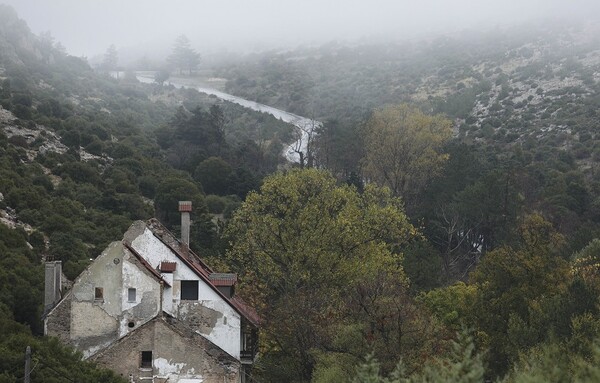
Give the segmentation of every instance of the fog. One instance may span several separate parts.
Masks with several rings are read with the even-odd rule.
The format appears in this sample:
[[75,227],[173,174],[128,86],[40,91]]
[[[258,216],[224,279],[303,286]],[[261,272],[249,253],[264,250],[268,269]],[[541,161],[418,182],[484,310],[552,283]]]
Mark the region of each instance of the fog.
[[272,48],[291,47],[303,44],[317,44],[333,41],[351,41],[359,39],[399,39],[458,31],[467,28],[486,28],[561,18],[574,19],[600,16],[600,2],[596,0],[373,0],[210,0],[0,0],[14,7],[36,35],[47,30],[74,55],[92,57],[103,53],[111,43],[121,51],[133,50],[143,54],[152,55],[152,50],[165,50],[177,35],[184,34],[188,36],[194,47],[205,53],[223,50],[244,52]]

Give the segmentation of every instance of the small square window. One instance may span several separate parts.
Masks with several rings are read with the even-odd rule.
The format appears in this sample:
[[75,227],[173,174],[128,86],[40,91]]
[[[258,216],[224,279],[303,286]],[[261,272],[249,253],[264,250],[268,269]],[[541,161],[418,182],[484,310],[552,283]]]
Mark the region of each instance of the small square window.
[[128,288],[128,302],[136,302],[136,289],[134,288]]
[[140,368],[152,368],[152,351],[142,351],[141,354]]
[[103,288],[101,287],[95,287],[95,292],[94,299],[97,300],[103,300]]
[[181,300],[198,300],[198,281],[196,280],[182,280],[181,283]]

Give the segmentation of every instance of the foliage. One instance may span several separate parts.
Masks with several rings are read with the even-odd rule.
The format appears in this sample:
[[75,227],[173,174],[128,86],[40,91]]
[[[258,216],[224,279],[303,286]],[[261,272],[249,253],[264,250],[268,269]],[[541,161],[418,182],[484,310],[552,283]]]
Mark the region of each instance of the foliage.
[[228,191],[228,182],[233,170],[230,165],[219,157],[211,157],[199,163],[194,172],[194,177],[203,187],[206,193],[212,194],[225,195]]
[[439,288],[420,295],[417,299],[426,305],[433,315],[437,316],[446,326],[458,332],[466,323],[470,322],[469,317],[471,313],[471,308],[478,293],[476,285],[468,285],[462,282],[458,282],[454,284],[443,288]]
[[[369,354],[364,363],[357,367],[352,383],[386,383],[437,382],[484,382],[484,376],[485,366],[483,362],[482,354],[476,352],[472,337],[461,331],[458,335],[458,340],[452,342],[452,348],[447,357],[437,359],[426,364],[422,371],[409,375],[405,374],[401,362],[398,367],[389,377],[381,376],[379,363]],[[600,355],[600,349],[597,344],[592,346],[589,356],[584,356],[572,351],[564,344],[553,342],[537,347],[522,355],[517,365],[501,382],[510,383],[575,382],[581,383],[597,381],[600,377],[600,370],[598,366]]]
[[108,71],[110,71],[117,70],[118,60],[118,54],[116,48],[114,44],[111,44],[107,50],[104,56],[104,59],[101,65],[102,68]]
[[[66,276],[75,277],[109,242],[119,238],[133,220],[157,216],[173,230],[178,230],[177,200],[194,200],[192,246],[198,252],[240,272],[241,290],[264,317],[259,370],[261,381],[351,382],[366,353],[374,355],[359,375],[364,381],[481,381],[483,360],[490,361],[483,374],[489,381],[508,373],[506,381],[596,381],[597,345],[600,329],[598,261],[600,226],[599,137],[597,133],[598,65],[592,57],[598,45],[579,28],[515,30],[430,40],[419,44],[362,44],[351,47],[335,44],[251,55],[213,71],[215,76],[227,77],[229,92],[323,121],[313,143],[314,166],[330,171],[295,171],[261,179],[286,164],[280,149],[293,140],[293,127],[270,116],[194,92],[161,85],[168,76],[159,72],[155,84],[139,84],[130,73],[122,80],[96,74],[83,59],[72,57],[48,33],[35,37],[10,8],[0,5],[0,208],[15,230],[0,224],[0,333],[9,335],[0,340],[0,380],[17,381],[25,344],[34,346],[41,381],[111,381],[111,377],[78,360],[78,356],[54,342],[30,336],[41,332],[40,313],[43,279],[40,254],[62,260]],[[383,178],[374,169],[392,157],[384,149],[403,148],[398,177]],[[195,71],[200,59],[183,38],[175,51],[191,53],[188,62],[171,62],[181,71]],[[465,325],[472,327],[476,348],[462,335],[452,344],[448,334]],[[373,186],[372,181],[391,186],[405,199],[408,218],[392,192]],[[443,113],[453,121],[454,137],[448,140],[450,123],[435,113]],[[45,359],[63,367],[54,372],[42,363]],[[391,374],[399,359],[403,368]]]
[[600,278],[598,278],[598,271],[600,260],[600,239],[595,238],[583,249],[573,255],[573,259],[572,272],[583,279],[587,284],[593,286],[598,291],[600,291]]
[[433,177],[440,173],[443,164],[448,158],[447,154],[441,152],[442,145],[451,137],[451,122],[440,116],[429,117],[416,108],[404,104],[396,106],[390,106],[375,110],[366,124],[364,170],[366,176],[373,181],[390,188],[394,195],[401,195],[409,204],[429,181]]
[[0,368],[3,372],[0,376],[0,382],[13,382],[22,381],[24,372],[23,368],[25,357],[25,350],[27,346],[31,346],[31,373],[30,378],[32,382],[41,382],[58,383],[66,381],[83,381],[93,383],[125,383],[125,379],[108,370],[99,368],[90,362],[82,361],[82,355],[63,345],[55,338],[42,338],[34,337],[26,327],[14,321],[0,311],[0,332],[5,335],[0,340]]
[[175,41],[172,54],[167,59],[174,67],[179,69],[180,73],[184,70],[189,71],[190,76],[193,70],[199,65],[200,61],[200,55],[194,50],[190,47],[190,43],[188,38],[184,35],[179,35]]
[[523,356],[515,368],[503,381],[509,383],[526,383],[557,382],[561,381],[582,383],[587,382],[594,382],[600,379],[600,370],[597,365],[600,361],[600,348],[596,343],[590,356],[585,357],[571,351],[562,344],[553,343],[549,343],[533,349]]
[[169,71],[168,71],[165,69],[160,69],[155,73],[154,80],[157,83],[161,85],[163,85],[163,83],[169,79],[170,75]]
[[[323,353],[331,349],[351,355],[370,344],[381,355],[390,358],[399,354],[415,358],[418,350],[431,340],[428,333],[430,326],[417,324],[422,319],[405,291],[406,279],[402,270],[401,255],[394,251],[417,233],[408,222],[398,199],[392,197],[389,190],[368,185],[363,194],[358,194],[354,188],[346,185],[337,186],[335,180],[325,172],[309,169],[274,175],[266,179],[259,192],[251,192],[228,226],[227,232],[233,243],[228,255],[229,262],[245,282],[243,290],[263,315],[265,322],[264,331],[269,357],[266,379],[283,379],[305,381],[310,378],[317,359],[323,363]],[[413,337],[396,337],[401,332],[398,323],[420,335]],[[346,343],[354,337],[360,339],[358,347]],[[286,370],[280,370],[281,361],[286,356]],[[293,372],[300,375],[293,379]]]
[[476,284],[478,294],[472,308],[478,329],[484,333],[484,343],[490,347],[490,369],[497,373],[505,372],[510,360],[515,357],[522,339],[511,339],[510,328],[520,320],[531,324],[535,315],[529,310],[540,304],[544,297],[562,293],[566,287],[565,275],[568,275],[568,263],[557,254],[565,239],[554,231],[551,224],[538,215],[529,215],[523,222],[519,230],[520,244],[518,249],[506,246],[488,253],[471,277]]
[[451,348],[447,355],[441,358],[437,358],[426,363],[421,371],[410,374],[406,374],[402,361],[398,366],[395,371],[391,373],[389,377],[380,377],[380,371],[379,364],[370,354],[366,359],[365,363],[357,368],[356,375],[352,381],[354,383],[399,383],[436,382],[475,383],[484,382],[484,367],[482,355],[476,351],[472,336],[464,330],[457,335],[458,339],[451,342]]

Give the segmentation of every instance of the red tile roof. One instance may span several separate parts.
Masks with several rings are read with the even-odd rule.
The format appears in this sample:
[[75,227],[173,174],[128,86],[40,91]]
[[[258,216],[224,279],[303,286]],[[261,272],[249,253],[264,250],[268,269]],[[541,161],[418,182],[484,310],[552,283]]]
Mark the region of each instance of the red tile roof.
[[155,218],[151,218],[146,224],[148,228],[152,231],[152,233],[174,252],[186,257],[194,264],[199,264],[207,275],[213,272],[213,271],[201,258],[185,245],[159,221]]
[[229,299],[230,303],[249,321],[255,326],[257,327],[261,324],[261,319],[259,315],[256,310],[247,304],[244,300],[237,296],[233,296],[235,297]]
[[237,276],[236,274],[226,273],[213,273],[209,275],[210,282],[211,281],[214,286],[233,286],[236,284],[237,280]]
[[[210,278],[211,274],[216,274],[227,275],[223,273],[213,273],[212,269],[201,260],[199,256],[192,252],[188,247],[181,245],[171,232],[167,229],[156,219],[150,219],[147,223],[147,227],[151,230],[155,237],[159,239],[164,244],[182,261],[189,267],[220,296],[224,300],[230,304],[240,315],[246,319],[253,325],[258,327],[260,323],[260,318],[257,312],[240,298],[236,296],[229,298],[220,291]],[[179,250],[170,244],[170,242],[177,242]],[[237,281],[235,274],[227,274],[235,276],[235,280]],[[227,284],[226,287],[232,284]]]

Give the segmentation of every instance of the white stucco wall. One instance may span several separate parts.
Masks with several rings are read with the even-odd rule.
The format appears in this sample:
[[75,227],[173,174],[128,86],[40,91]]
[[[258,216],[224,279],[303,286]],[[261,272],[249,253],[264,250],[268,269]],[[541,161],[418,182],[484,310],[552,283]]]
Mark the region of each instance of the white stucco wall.
[[[121,337],[150,320],[160,313],[160,284],[155,277],[142,270],[136,258],[127,252],[122,265],[122,288],[120,292],[121,296],[122,313],[120,317],[119,330],[119,337]],[[128,288],[136,288],[136,298],[134,302],[130,302],[128,298]],[[134,322],[134,327],[129,327],[130,322]]]
[[173,296],[174,290],[172,286],[174,282],[172,273],[163,273],[162,276],[165,281],[169,286],[165,285],[163,291],[163,296],[162,300],[163,310],[164,311],[174,316],[173,305]]
[[235,358],[239,360],[240,354],[241,319],[239,314],[218,294],[191,269],[183,262],[146,227],[143,232],[131,241],[131,246],[151,264],[153,268],[158,268],[163,261],[177,263],[176,270],[172,274],[173,282],[171,291],[163,295],[163,308],[180,319],[187,312],[181,310],[180,290],[181,280],[199,280],[198,303],[209,309],[220,312],[223,316],[218,319],[210,333],[201,334]]

